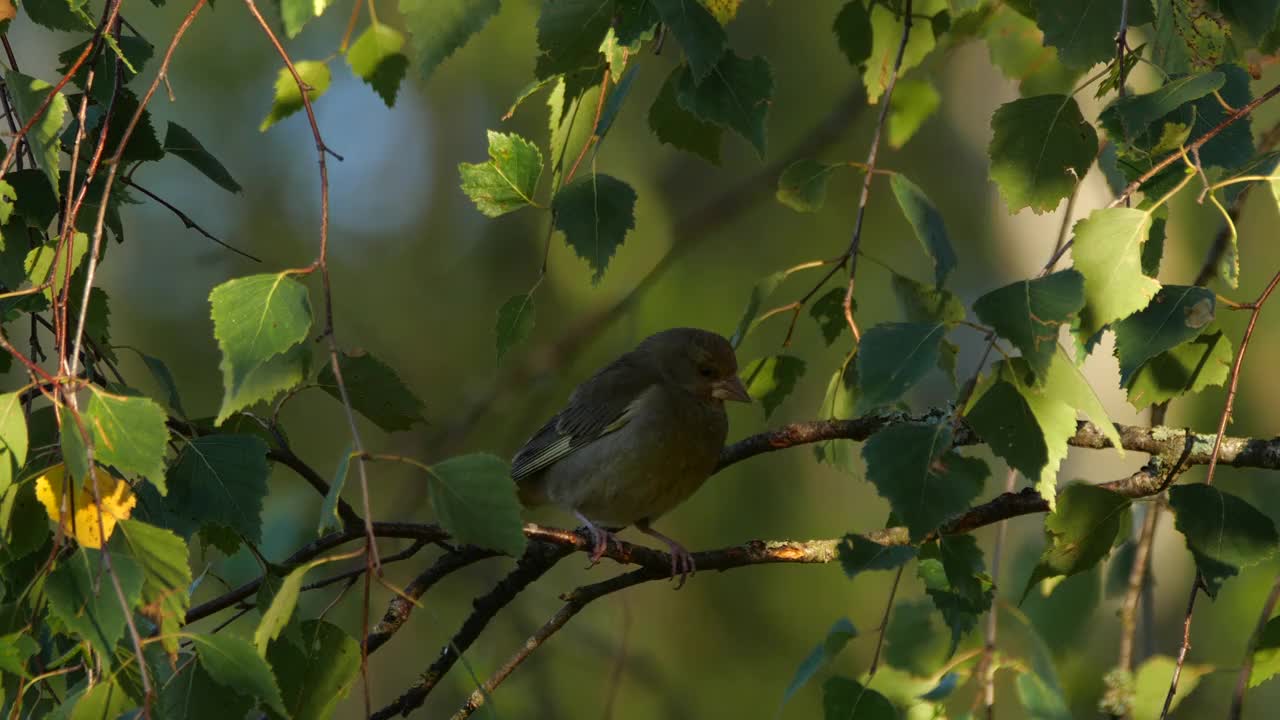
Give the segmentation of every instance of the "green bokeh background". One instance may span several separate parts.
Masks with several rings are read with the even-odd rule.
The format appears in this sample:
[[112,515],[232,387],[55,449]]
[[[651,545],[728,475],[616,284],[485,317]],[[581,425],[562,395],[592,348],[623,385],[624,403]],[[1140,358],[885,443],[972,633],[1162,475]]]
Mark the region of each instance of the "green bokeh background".
[[[592,369],[659,328],[690,324],[730,333],[753,283],[771,271],[840,253],[850,239],[859,179],[851,170],[835,175],[822,213],[799,215],[766,196],[738,207],[707,237],[675,237],[672,224],[764,166],[745,142],[727,132],[721,168],[659,144],[646,127],[647,106],[679,56],[675,44],[639,58],[640,73],[624,111],[595,159],[596,167],[631,182],[639,194],[636,223],[599,286],[559,237],[553,238],[533,338],[495,365],[493,325],[498,305],[533,284],[541,262],[548,214],[528,209],[493,221],[481,216],[457,188],[457,163],[484,159],[486,127],[518,132],[546,147],[546,107],[539,95],[505,123],[499,117],[532,75],[538,2],[514,0],[425,84],[412,70],[393,111],[334,58],[334,85],[315,107],[327,143],[346,160],[330,163],[332,194],[331,254],[337,334],[344,348],[364,348],[390,364],[425,402],[431,425],[391,437],[360,421],[368,448],[433,461],[461,452],[511,453]],[[199,16],[171,69],[172,103],[162,91],[152,107],[158,128],[171,118],[191,129],[245,187],[230,196],[175,159],[141,169],[136,178],[221,238],[264,259],[255,265],[209,243],[159,206],[146,202],[125,209],[126,243],[111,248],[99,282],[111,297],[112,340],[146,349],[171,365],[192,416],[214,413],[222,391],[206,297],[213,286],[231,277],[307,264],[316,254],[319,212],[315,148],[302,113],[260,134],[279,61],[241,3],[223,2]],[[699,575],[678,593],[659,581],[593,603],[496,692],[494,707],[501,718],[679,718],[772,717],[798,663],[838,617],[848,616],[863,633],[835,663],[838,673],[857,677],[870,662],[892,575],[871,573],[850,581],[834,565],[758,567]],[[909,174],[940,207],[961,260],[951,286],[965,301],[1037,270],[1053,247],[1062,213],[1009,216],[986,172],[990,113],[1018,91],[991,66],[984,46],[971,44],[935,56],[909,76],[935,82],[943,105],[905,149],[882,151],[881,165]],[[850,475],[816,464],[808,447],[756,458],[726,470],[658,525],[693,549],[716,548],[755,538],[823,538],[882,526],[888,508],[858,471]],[[801,138],[861,79],[840,54],[829,27],[841,3],[827,0],[799,4],[747,2],[728,30],[739,55],[765,54],[773,64],[776,90],[768,124],[769,162]],[[1117,648],[1119,598],[1103,595],[1103,570],[1066,580],[1047,599],[1034,590],[1021,609],[1050,646],[1076,717],[1091,717]],[[436,587],[403,630],[370,661],[374,708],[393,700],[433,660],[479,594],[511,568],[506,559],[482,563]],[[1191,662],[1219,665],[1180,709],[1180,717],[1221,716],[1262,597],[1280,564],[1247,568],[1214,602],[1201,601],[1192,630]],[[521,595],[490,626],[417,717],[448,716],[474,686],[561,605],[558,594],[620,571],[608,561],[591,570],[575,555]],[[792,396],[766,421],[759,406],[731,409],[731,440],[789,420],[812,419],[850,338],[828,349],[805,314],[789,351],[807,360],[808,372]],[[1278,431],[1274,366],[1280,334],[1265,314],[1244,369],[1232,434],[1269,437]],[[1192,565],[1167,514],[1157,532],[1154,627],[1145,648],[1175,652]],[[309,391],[289,403],[283,417],[299,454],[327,475],[350,442],[340,409],[326,394]],[[265,554],[277,560],[313,536],[321,500],[286,469],[275,470],[265,517]],[[933,271],[883,182],[876,180],[862,246],[869,254],[922,281]],[[1277,264],[1275,203],[1267,192],[1255,192],[1240,222],[1242,265],[1240,290],[1217,289],[1237,301],[1254,298]],[[1161,279],[1189,283],[1218,225],[1215,213],[1185,196],[1176,203]],[[547,348],[565,331],[630,291],[673,246],[689,248],[599,336],[547,368]],[[372,466],[369,490],[378,519],[430,521],[423,477],[404,468]],[[999,581],[1001,602],[1015,603],[1042,544],[1040,517],[1012,520]],[[53,57],[76,39],[40,30],[20,16],[9,33],[24,71],[52,81]],[[862,327],[898,317],[886,271],[863,261],[858,275],[858,317]],[[1142,465],[1139,455],[1072,450],[1060,477],[1101,483]],[[341,2],[288,46],[296,59],[331,56],[351,6]],[[1120,392],[1109,342],[1084,367],[1115,421],[1141,421]],[[1280,518],[1274,474],[1221,468],[1218,482]],[[1211,430],[1225,395],[1218,388],[1172,406],[1168,423]],[[864,160],[876,108],[863,108],[823,161]],[[187,8],[178,3],[129,16],[159,49]],[[252,558],[196,552],[196,564],[234,585],[255,575]],[[777,351],[787,326],[785,316],[765,323],[739,350],[742,362]],[[819,717],[821,677],[788,703],[782,718]],[[947,402],[954,391],[939,374],[911,395],[916,409]],[[354,633],[360,625],[360,593],[352,590],[328,615]],[[1081,193],[1077,218],[1110,200],[1095,168]],[[1250,695],[1246,716],[1263,719],[1280,694],[1274,683]],[[960,327],[961,378],[972,372],[982,338]],[[388,569],[388,581],[402,586],[431,560],[428,552]],[[1022,717],[1007,671],[997,687],[1001,718]],[[817,279],[801,272],[774,295],[777,305],[796,299]],[[154,390],[143,364],[125,352],[121,366],[130,382]],[[1005,467],[985,454],[993,468],[983,498],[1003,490]],[[329,589],[306,597],[302,611],[315,615],[334,598]],[[911,568],[897,597],[901,603],[923,595]],[[1245,317],[1231,313],[1221,320],[1237,346]],[[572,520],[556,511],[538,511],[530,520],[565,526]],[[360,716],[359,690],[340,706],[339,717]],[[1254,119],[1255,130],[1271,126],[1278,113],[1266,107]],[[391,594],[375,585],[372,612],[378,616]],[[989,560],[995,527],[976,532]],[[475,409],[481,422],[459,435],[458,424]],[[1101,109],[1089,92],[1081,95],[1087,118]],[[250,633],[257,616],[251,613],[230,629]],[[202,586],[196,602],[220,591],[212,579]],[[510,380],[520,366],[536,369],[530,379]],[[971,690],[964,688],[955,707],[967,708]]]

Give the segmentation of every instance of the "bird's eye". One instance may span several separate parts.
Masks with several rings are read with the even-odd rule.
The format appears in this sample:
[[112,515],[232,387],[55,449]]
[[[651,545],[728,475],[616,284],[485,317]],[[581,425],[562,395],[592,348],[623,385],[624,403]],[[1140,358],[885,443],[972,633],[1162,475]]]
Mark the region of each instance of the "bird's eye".
[[699,373],[702,377],[707,378],[711,378],[716,374],[713,368],[707,366],[699,367]]

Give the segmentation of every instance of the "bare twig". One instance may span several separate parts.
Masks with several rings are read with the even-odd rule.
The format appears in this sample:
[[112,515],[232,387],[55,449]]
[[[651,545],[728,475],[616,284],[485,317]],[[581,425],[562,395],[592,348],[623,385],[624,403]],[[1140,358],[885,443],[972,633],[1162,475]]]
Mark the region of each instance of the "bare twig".
[[867,672],[867,680],[873,677],[878,669],[884,643],[888,628],[897,590],[900,585],[905,565],[898,568],[888,596],[879,629],[878,636],[873,656]]
[[1138,606],[1149,576],[1149,564],[1155,531],[1160,511],[1160,504],[1152,503],[1147,506],[1143,523],[1136,544],[1126,592],[1120,611],[1121,635],[1117,664],[1122,670],[1132,671],[1134,664],[1134,649],[1138,626],[1137,619]]
[[514,569],[489,592],[473,601],[474,610],[438,657],[416,683],[392,703],[371,715],[371,720],[384,720],[398,714],[406,714],[420,706],[437,684],[478,637],[491,619],[528,585],[542,576],[572,550],[564,546],[538,542],[529,543],[525,554]]
[[1258,621],[1248,643],[1234,690],[1229,715],[1229,720],[1239,720],[1243,711],[1244,696],[1248,687],[1254,664],[1254,657],[1265,629],[1277,604],[1280,600],[1280,575],[1277,575],[1270,592],[1260,612]]
[[880,112],[874,129],[866,163],[866,171],[859,198],[853,233],[846,254],[846,262],[849,272],[846,292],[842,304],[844,316],[856,343],[860,342],[860,333],[854,319],[852,307],[858,257],[866,208],[868,204],[871,184],[874,179],[880,141],[887,119],[892,97],[901,68],[913,24],[912,14],[913,0],[905,0],[902,13],[903,31],[893,66],[880,102]]
[[185,228],[193,230],[215,243],[235,253],[255,262],[262,263],[261,259],[254,255],[235,247],[213,235],[193,220],[184,212],[149,189],[138,184],[130,178],[125,178],[121,181],[127,186],[137,190],[158,204],[166,208],[180,220]]
[[404,590],[402,595],[398,595],[392,599],[382,619],[370,632],[368,642],[368,652],[374,652],[384,645],[403,625],[407,621],[416,601],[438,582],[454,572],[484,559],[497,556],[497,552],[471,546],[466,546],[457,550],[446,553],[413,580]]
[[1277,271],[1259,297],[1247,307],[1252,311],[1231,370],[1226,400],[1219,421],[1218,427],[1208,465],[1205,484],[1212,484],[1216,467],[1219,461],[1219,453],[1222,447],[1226,426],[1229,422],[1237,394],[1238,382],[1243,360],[1254,331],[1260,312],[1280,281],[1280,271]]
[[1198,571],[1190,591],[1184,616],[1182,640],[1169,687],[1159,720],[1167,718],[1174,697],[1176,693],[1178,683],[1185,660],[1190,647],[1190,630],[1196,598],[1201,588],[1202,581]]

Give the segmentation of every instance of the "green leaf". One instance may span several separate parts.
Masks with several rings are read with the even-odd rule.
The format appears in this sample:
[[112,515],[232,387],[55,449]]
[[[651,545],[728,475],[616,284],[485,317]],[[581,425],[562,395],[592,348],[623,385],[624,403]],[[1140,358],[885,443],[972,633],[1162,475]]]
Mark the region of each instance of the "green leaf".
[[[349,353],[340,353],[338,360],[350,402],[353,408],[384,431],[389,432],[408,430],[416,423],[425,423],[423,404],[400,379],[392,368],[365,351],[356,350]],[[326,363],[319,373],[318,382],[324,390],[338,401],[343,402],[331,363]]]
[[1017,347],[1037,378],[1042,379],[1046,374],[1058,347],[1059,328],[1084,306],[1084,278],[1078,271],[1069,269],[1040,278],[1016,282],[985,294],[973,303],[974,310],[980,320]]
[[1044,95],[1011,101],[996,109],[991,122],[993,134],[989,149],[991,178],[995,181],[1011,213],[1026,207],[1038,213],[1051,211],[1074,190],[1079,178],[1083,178],[1098,151],[1098,142],[1095,130],[1083,117],[1074,98],[1061,95]]
[[[1219,131],[1216,136],[1200,147],[1199,155],[1202,165],[1207,168],[1215,167],[1230,171],[1245,166],[1255,155],[1250,116],[1246,116]],[[1215,70],[1225,76],[1226,81],[1217,94],[1233,108],[1243,107],[1253,100],[1250,73],[1238,64],[1229,63],[1217,66]],[[1224,122],[1229,114],[1216,96],[1207,95],[1192,102],[1193,118],[1190,132],[1192,137],[1200,137]]]
[[1103,116],[1112,116],[1122,130],[1125,138],[1131,138],[1148,131],[1149,125],[1192,101],[1219,90],[1225,82],[1225,75],[1217,72],[1205,72],[1186,76],[1171,80],[1153,92],[1140,95],[1130,95],[1118,100],[1104,111]]
[[[274,96],[271,109],[260,125],[260,131],[265,131],[275,124],[304,108],[304,102],[302,92],[289,69],[285,67],[278,71],[274,87]],[[294,66],[300,78],[307,88],[307,97],[312,104],[327,91],[331,83],[331,74],[326,62],[307,60],[295,62]]]
[[609,175],[593,173],[572,182],[558,191],[553,199],[552,206],[555,227],[564,233],[566,241],[579,257],[586,260],[593,272],[592,283],[599,284],[611,259],[629,231],[634,228],[636,192],[627,183]]
[[610,29],[613,16],[612,0],[559,0],[543,4],[537,22],[537,43],[541,52],[536,61],[535,76],[541,78],[572,72],[582,68],[599,66],[604,62],[599,49]]
[[336,704],[347,696],[359,677],[361,653],[359,643],[340,628],[322,620],[308,620],[301,624],[300,632],[302,643],[281,642],[273,643],[267,654],[267,659],[276,671],[285,706],[294,719],[332,718]]
[[835,287],[825,293],[811,304],[809,314],[818,324],[825,342],[828,347],[849,327],[843,313],[843,300],[847,292],[845,288]]
[[[1037,23],[1044,33],[1046,44],[1056,47],[1063,62],[1076,67],[1087,67],[1113,58],[1116,53],[1115,36],[1120,15],[1122,0],[1105,0],[1101,2],[1086,0],[1062,0],[1057,2],[1035,2]],[[1129,9],[1128,24],[1132,27],[1151,21],[1151,6],[1141,7],[1144,3],[1125,3]]]
[[746,306],[730,339],[730,343],[735,349],[739,347],[745,337],[756,325],[756,319],[764,302],[773,294],[781,283],[787,276],[785,272],[781,271],[771,274],[760,280],[752,289]]
[[321,17],[331,4],[333,0],[280,0],[280,7],[282,22],[288,38],[295,38],[311,19]]
[[[154,54],[154,47],[142,37],[122,36],[107,41],[107,49],[97,54],[96,62],[83,62],[72,78],[72,83],[82,90],[86,88],[89,71],[94,71],[94,83],[88,90],[92,101],[104,106],[110,102],[116,86],[117,64],[121,71],[120,82],[121,86],[127,85],[144,67]],[[58,54],[58,74],[67,75],[86,47],[93,41],[92,37]]]
[[862,0],[852,0],[843,6],[834,21],[832,30],[836,36],[839,47],[852,66],[858,67],[868,60],[871,54],[873,42],[873,33],[869,14]]
[[138,705],[137,701],[129,697],[117,681],[110,679],[103,679],[95,684],[77,699],[69,715],[70,720],[113,720]]
[[[819,413],[819,417],[837,419],[851,419],[854,415],[857,386],[856,366],[851,356],[835,371],[828,385]],[[843,439],[834,439],[817,443],[814,447],[815,456],[819,462],[825,462],[848,472],[854,472],[854,445],[852,441]]]
[[[1147,659],[1136,671],[1134,682],[1134,695],[1131,707],[1131,714],[1134,720],[1158,720],[1161,716],[1176,663],[1173,658],[1163,655],[1157,655]],[[1196,689],[1202,678],[1216,669],[1211,665],[1183,663],[1177,689],[1169,708],[1171,716],[1182,700]]]
[[[65,245],[60,253],[57,242],[37,246],[31,249],[24,260],[24,267],[28,279],[34,287],[51,280],[52,285],[44,290],[43,295],[50,299],[61,296],[66,285],[67,255]],[[89,238],[85,233],[75,232],[69,247],[71,271],[73,275],[79,268],[89,248]]]
[[785,168],[779,177],[776,198],[782,204],[798,212],[816,212],[821,209],[825,201],[827,186],[831,171],[842,166],[838,164],[824,164],[811,159],[801,159],[792,163]]
[[1210,386],[1221,385],[1226,381],[1234,357],[1230,340],[1220,331],[1206,332],[1190,342],[1184,343],[1151,358],[1136,369],[1126,387],[1129,401],[1138,409],[1198,392]]
[[990,375],[987,389],[977,392],[965,416],[995,454],[1036,482],[1037,489],[1053,509],[1055,505],[1057,471],[1068,450],[1067,440],[1075,434],[1077,410],[1086,413],[1116,447],[1121,445],[1118,433],[1091,387],[1071,360],[1059,346],[1041,386],[1031,386],[1025,380],[1032,374],[1025,360],[1018,358],[1000,363]]
[[1254,688],[1275,676],[1280,670],[1280,617],[1272,617],[1267,622],[1257,640],[1257,644],[1252,650],[1253,667],[1248,682],[1249,688]]
[[60,210],[57,194],[41,170],[32,168],[22,170],[9,170],[4,177],[16,193],[17,197],[13,204],[13,211],[25,220],[27,225],[38,230],[47,229]]
[[479,453],[452,458],[430,466],[428,489],[432,504],[442,527],[460,543],[477,545],[501,551],[513,557],[521,557],[526,543],[518,502],[507,464],[495,456]]
[[505,134],[490,130],[488,134],[488,147],[489,161],[481,164],[460,163],[461,188],[474,203],[479,211],[489,217],[496,217],[529,205],[536,205],[533,197],[542,169],[543,158],[536,145],[515,134]]
[[1206,288],[1194,286],[1169,286],[1162,287],[1147,307],[1116,323],[1113,328],[1116,335],[1115,353],[1119,361],[1122,385],[1128,385],[1139,367],[1153,357],[1196,338],[1214,318],[1216,306],[1215,294]]
[[897,709],[881,694],[865,687],[851,679],[837,676],[833,676],[823,684],[823,720],[897,720],[899,716]]
[[347,61],[354,74],[359,77],[380,96],[388,108],[393,107],[401,84],[405,76],[409,63],[408,57],[402,52],[405,42],[404,36],[398,31],[384,24],[374,22],[362,33],[350,47],[347,54]]
[[29,658],[39,652],[40,648],[39,644],[32,638],[30,633],[25,631],[18,631],[0,637],[0,671],[24,678],[30,678],[31,676],[26,667],[26,663]]
[[[74,32],[91,31],[94,27],[94,21],[86,14],[87,0],[30,0],[21,4],[30,19],[37,24],[50,29]],[[28,116],[23,112],[23,118]]]
[[938,363],[941,343],[947,326],[937,323],[884,323],[873,327],[863,334],[857,356],[859,383],[858,409],[860,413],[894,403],[908,390],[921,380]]
[[101,576],[103,570],[100,551],[88,549],[81,550],[63,559],[49,575],[43,587],[49,604],[49,615],[71,633],[88,642],[104,663],[110,664],[115,646],[123,639],[125,628],[125,612],[130,612],[139,602],[145,577],[137,563],[127,556],[112,554],[112,567],[128,606],[127,610],[122,608],[112,582]]
[[165,493],[164,460],[168,438],[167,415],[159,405],[148,398],[111,394],[96,386],[90,386],[91,394],[83,414],[85,423],[92,430],[96,462],[112,466],[125,473],[134,474],[152,481]]
[[639,66],[633,66],[624,72],[616,82],[612,91],[608,95],[602,108],[599,119],[593,134],[598,138],[603,138],[608,132],[620,111],[629,93],[632,83],[639,73]]
[[949,291],[920,283],[911,278],[894,273],[892,277],[892,288],[908,322],[919,323],[955,323],[963,321],[966,316],[964,305],[954,294]]
[[752,399],[760,402],[767,419],[794,389],[796,384],[807,368],[802,359],[789,355],[777,355],[754,360],[739,371],[739,376],[743,381]]
[[681,65],[672,71],[656,97],[648,114],[648,125],[659,141],[701,156],[713,164],[719,164],[722,128],[713,123],[705,122],[692,113],[681,107],[677,99],[677,87],[680,77],[689,72],[687,66]]
[[1043,679],[1034,673],[1025,672],[1017,676],[1016,685],[1018,697],[1027,713],[1027,717],[1037,720],[1072,720],[1072,715],[1060,690],[1049,686]]
[[917,551],[915,547],[908,545],[887,546],[874,542],[856,534],[849,534],[844,537],[838,546],[838,551],[842,568],[847,576],[851,579],[861,572],[869,571],[897,569],[916,557]]
[[348,477],[351,462],[354,458],[352,448],[349,446],[341,456],[329,488],[322,503],[318,532],[319,536],[342,529],[343,522],[337,511],[338,503]]
[[185,623],[185,616],[190,604],[189,588],[192,578],[186,543],[172,532],[132,519],[120,519],[117,524],[117,530],[109,541],[112,548],[121,553],[126,553],[136,561],[143,574],[142,601],[147,607],[146,615],[160,627],[160,639],[169,653],[177,653],[180,629]]
[[306,573],[314,567],[331,562],[331,558],[321,558],[300,566],[289,572],[277,588],[268,607],[262,610],[259,623],[253,634],[253,642],[259,656],[268,658],[268,648],[279,635],[291,618],[296,607]]
[[497,14],[500,8],[500,0],[401,0],[399,8],[413,41],[414,57],[419,73],[424,80],[429,78],[439,65],[468,41],[470,37],[481,30],[491,17]]
[[950,652],[954,653],[961,638],[975,627],[980,615],[990,610],[994,593],[992,580],[986,573],[982,552],[971,535],[957,535],[926,543],[920,550],[917,574],[924,584],[927,593],[951,630]]
[[1143,274],[1141,267],[1141,250],[1148,237],[1151,218],[1145,211],[1127,208],[1107,208],[1093,211],[1088,217],[1076,223],[1074,228],[1073,265],[1084,277],[1085,306],[1080,315],[1080,332],[1082,337],[1091,337],[1106,325],[1146,307],[1161,287],[1159,282]]
[[1023,600],[1034,585],[1048,578],[1070,576],[1092,568],[1108,555],[1119,532],[1124,512],[1132,505],[1129,499],[1102,487],[1084,484],[1073,484],[1064,489],[1058,496],[1056,508],[1045,520],[1045,532],[1048,545],[1043,552],[1024,589]]
[[1252,565],[1267,559],[1273,555],[1280,540],[1274,522],[1265,514],[1243,499],[1202,483],[1174,485],[1169,490],[1169,500],[1176,517],[1175,526],[1183,534],[1210,596],[1215,598],[1224,581],[1237,574],[1240,568]]
[[[61,129],[68,112],[68,100],[60,93],[55,93],[45,111],[31,128],[26,137],[35,154],[38,165],[48,179],[51,186],[55,191],[60,187],[59,170],[61,145],[60,138]],[[5,73],[5,85],[13,100],[18,117],[23,120],[23,124],[33,117],[36,111],[53,90],[53,86],[43,81],[14,71]],[[24,5],[29,12],[31,7]]]
[[245,693],[260,700],[277,713],[286,718],[290,717],[284,706],[279,687],[270,667],[265,660],[256,653],[253,645],[243,638],[229,634],[207,635],[189,635],[195,648],[200,664],[214,682],[236,693]]
[[165,506],[171,514],[172,529],[187,539],[195,532],[211,526],[230,529],[257,545],[262,541],[262,510],[270,470],[266,462],[267,445],[262,439],[251,435],[218,434],[199,436],[187,442],[168,474],[169,493],[165,499]]
[[533,333],[535,322],[535,309],[532,294],[521,294],[509,298],[498,311],[495,330],[497,361],[500,365],[505,354],[514,346],[527,340]]
[[228,281],[214,288],[210,295],[214,333],[222,354],[220,366],[225,394],[215,423],[220,424],[233,413],[260,400],[269,399],[278,392],[291,388],[300,378],[287,371],[298,366],[295,357],[281,356],[305,340],[311,328],[312,312],[307,288],[286,273],[253,275]]
[[28,434],[26,417],[21,402],[21,393],[15,392],[0,395],[0,494],[7,490],[16,474],[26,463],[28,448]]
[[1006,77],[1019,82],[1019,95],[1030,96],[1055,93],[1064,94],[1071,92],[1080,72],[1063,66],[1056,49],[1045,44],[1043,34],[1032,20],[1008,7],[997,9],[995,16],[985,24],[983,35],[992,64],[999,68]]
[[941,102],[941,97],[932,83],[926,80],[903,79],[896,84],[890,103],[890,112],[887,123],[889,145],[896,149],[905,145],[929,117],[935,113]]
[[160,359],[133,348],[147,367],[153,378],[165,391],[167,397],[166,401],[170,408],[177,412],[179,416],[185,417],[186,413],[181,402],[176,382],[166,363]]
[[899,601],[895,606],[885,636],[886,645],[884,658],[889,666],[908,672],[915,676],[932,676],[941,668],[950,655],[949,649],[950,641],[945,631],[937,623],[932,602],[921,598]]
[[222,163],[215,158],[188,130],[173,122],[168,122],[164,145],[164,153],[174,155],[186,161],[219,186],[233,193],[238,193],[242,189]]
[[663,24],[680,44],[686,56],[694,81],[701,84],[715,70],[727,47],[727,35],[715,17],[697,0],[650,0]]
[[[862,74],[869,104],[877,104],[887,89],[904,35],[905,25],[894,10],[877,2],[869,8],[872,43],[869,58],[862,66]],[[933,51],[936,43],[930,24],[917,19],[912,22],[898,77],[918,65]],[[933,15],[947,8],[947,3],[941,0],[920,0],[914,4],[912,10],[916,16]]]
[[217,684],[197,661],[180,666],[178,673],[160,687],[157,717],[187,720],[224,720],[228,718],[243,718],[255,704],[252,698],[239,694],[236,689]]
[[867,465],[866,478],[875,485],[878,493],[888,501],[892,510],[908,528],[913,541],[922,538],[951,516],[964,510],[979,493],[988,474],[987,466],[982,460],[961,456],[951,449],[952,432],[949,424],[904,423],[890,426],[870,437],[863,447],[862,453]]
[[832,625],[823,641],[817,645],[805,659],[801,662],[785,692],[781,703],[784,707],[796,692],[806,684],[826,665],[832,662],[844,648],[858,633],[852,622],[845,618],[841,618]]
[[[772,70],[768,61],[761,56],[744,59],[730,51],[725,53],[709,76],[698,81],[696,71],[687,71],[677,80],[676,95],[679,106],[703,120],[732,130],[751,143],[760,157],[764,158],[767,141],[766,121],[774,90]],[[669,1],[693,3],[692,0],[665,0]]]
[[935,273],[935,285],[940,288],[956,263],[956,257],[948,236],[942,216],[921,188],[901,174],[894,174],[891,179],[891,186],[895,197],[904,214],[912,226],[917,238],[925,250],[932,257]]

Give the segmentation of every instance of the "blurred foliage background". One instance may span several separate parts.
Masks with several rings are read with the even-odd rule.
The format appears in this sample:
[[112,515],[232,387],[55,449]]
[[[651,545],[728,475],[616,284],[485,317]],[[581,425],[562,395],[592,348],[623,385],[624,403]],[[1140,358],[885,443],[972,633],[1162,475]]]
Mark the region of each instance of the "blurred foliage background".
[[[509,455],[588,373],[653,331],[683,324],[730,332],[754,282],[771,271],[842,252],[851,232],[859,178],[852,171],[836,176],[823,212],[799,215],[766,195],[723,211],[726,221],[705,237],[675,237],[672,223],[765,166],[748,145],[731,135],[719,168],[657,142],[644,115],[678,53],[645,59],[630,100],[597,157],[597,167],[628,181],[639,191],[636,225],[597,288],[585,264],[554,237],[532,339],[495,364],[493,322],[502,300],[531,286],[540,266],[548,216],[531,210],[488,221],[458,191],[457,163],[485,157],[485,128],[511,129],[544,144],[547,113],[539,95],[505,123],[500,118],[533,71],[537,1],[511,0],[485,29],[429,79],[406,84],[393,111],[336,63],[334,85],[315,109],[326,140],[345,160],[331,163],[333,276],[337,333],[344,348],[364,347],[393,366],[428,406],[431,426],[389,437],[361,419],[369,449],[435,460],[467,450]],[[151,105],[157,124],[170,118],[190,128],[245,186],[242,195],[227,195],[178,161],[146,166],[137,178],[219,237],[264,259],[256,265],[205,240],[153,202],[125,207],[126,241],[104,266],[100,285],[110,293],[113,342],[142,347],[170,364],[192,416],[215,412],[221,391],[207,298],[210,288],[227,278],[304,264],[314,257],[320,209],[314,143],[301,113],[260,134],[279,60],[238,3],[220,3],[202,15],[178,52],[169,79],[173,100]],[[493,707],[504,718],[688,718],[772,716],[799,662],[839,616],[848,616],[861,632],[834,668],[853,677],[867,669],[892,574],[865,574],[850,582],[834,564],[703,572],[678,593],[659,581],[594,603],[499,689]],[[1017,96],[1017,85],[993,66],[985,47],[973,42],[936,55],[909,75],[936,83],[942,105],[903,150],[883,149],[882,165],[909,174],[940,206],[961,260],[952,288],[965,300],[1037,271],[1053,247],[1063,212],[1009,216],[986,173],[992,109]],[[809,448],[755,458],[717,476],[658,526],[697,551],[763,538],[822,538],[881,527],[888,508],[864,479],[816,463]],[[805,4],[746,2],[728,30],[740,55],[765,54],[773,64],[777,92],[768,120],[769,161],[779,157],[860,83],[829,31],[837,0],[812,0]],[[1094,716],[1104,673],[1115,661],[1119,596],[1106,587],[1106,567],[1064,581],[1047,597],[1033,590],[1020,611],[1002,611],[1002,643],[1037,632],[1049,647],[1077,717]],[[480,593],[511,567],[505,558],[481,564],[435,588],[409,623],[370,663],[374,708],[392,700],[433,660]],[[1252,567],[1195,615],[1190,661],[1228,669],[1208,675],[1180,710],[1181,717],[1211,717],[1224,706],[1262,595],[1280,563]],[[607,562],[588,571],[575,556],[521,595],[487,630],[418,716],[448,713],[560,605],[559,593],[618,571]],[[809,363],[803,383],[767,423],[758,406],[732,409],[731,440],[789,420],[813,419],[848,336],[828,350],[809,317],[801,317],[792,351]],[[1166,513],[1156,539],[1154,621],[1138,647],[1167,654],[1176,651],[1192,564]],[[1268,437],[1277,432],[1277,324],[1265,315],[1244,370],[1232,434]],[[335,468],[349,441],[340,408],[324,393],[309,392],[287,405],[285,424],[299,454],[317,468]],[[287,470],[276,468],[265,518],[265,554],[275,560],[313,536],[321,499]],[[600,335],[547,372],[513,382],[510,370],[538,360],[564,330],[625,294],[682,242],[692,245]],[[867,253],[920,280],[931,268],[883,183],[876,181],[863,246]],[[1190,283],[1220,221],[1189,192],[1176,202],[1161,280]],[[1255,192],[1239,225],[1245,258],[1236,300],[1253,299],[1280,260],[1274,205]],[[370,480],[376,519],[430,519],[423,478],[397,466],[377,465]],[[1040,516],[1014,519],[998,581],[1004,607],[1014,604],[1043,544]],[[1140,467],[1142,456],[1072,449],[1060,480],[1110,481]],[[69,41],[19,20],[9,33],[24,70],[51,67]],[[898,316],[886,271],[864,261],[857,291],[859,319],[868,324]],[[1109,346],[1089,359],[1086,371],[1115,422],[1142,422],[1119,389]],[[1280,498],[1265,472],[1220,469],[1220,484],[1280,518]],[[341,10],[311,23],[290,48],[296,58],[331,54],[347,17]],[[1225,393],[1217,387],[1172,407],[1167,424],[1211,431]],[[863,160],[876,108],[864,106],[821,160]],[[209,548],[199,568],[231,586],[255,576],[258,567],[246,553],[226,559]],[[187,8],[180,3],[138,16],[139,31],[160,46]],[[787,328],[782,315],[751,335],[739,352],[741,362],[776,350]],[[940,373],[911,397],[918,410],[948,401],[954,391]],[[1111,199],[1095,167],[1080,193],[1077,218]],[[802,719],[821,714],[816,683],[789,702],[781,716]],[[1280,691],[1274,682],[1250,695],[1247,717],[1269,718]],[[351,591],[329,616],[349,629],[359,627],[360,596]],[[1003,675],[997,689],[1001,718],[1021,717],[1011,683]],[[961,334],[960,377],[972,373],[981,337]],[[389,581],[403,585],[430,560],[425,554],[389,569]],[[815,278],[800,273],[773,296],[780,304],[800,296]],[[130,382],[150,382],[140,360],[125,352],[121,366]],[[910,570],[896,599],[908,607],[923,591]],[[1004,464],[986,455],[994,470],[983,498],[1003,490]],[[480,402],[481,421],[460,437],[456,425]],[[1275,109],[1265,107],[1252,119],[1255,133],[1277,121]],[[333,600],[331,588],[305,598],[313,613]],[[564,526],[572,519],[549,509],[529,519]],[[360,716],[358,690],[341,706],[339,717]],[[1222,324],[1237,339],[1245,317],[1228,315]],[[390,595],[376,586],[371,613],[379,615]],[[976,533],[989,558],[996,528]],[[1100,102],[1081,94],[1087,117],[1097,113]],[[222,585],[210,579],[200,592],[215,595]],[[967,687],[954,704],[967,708]]]

